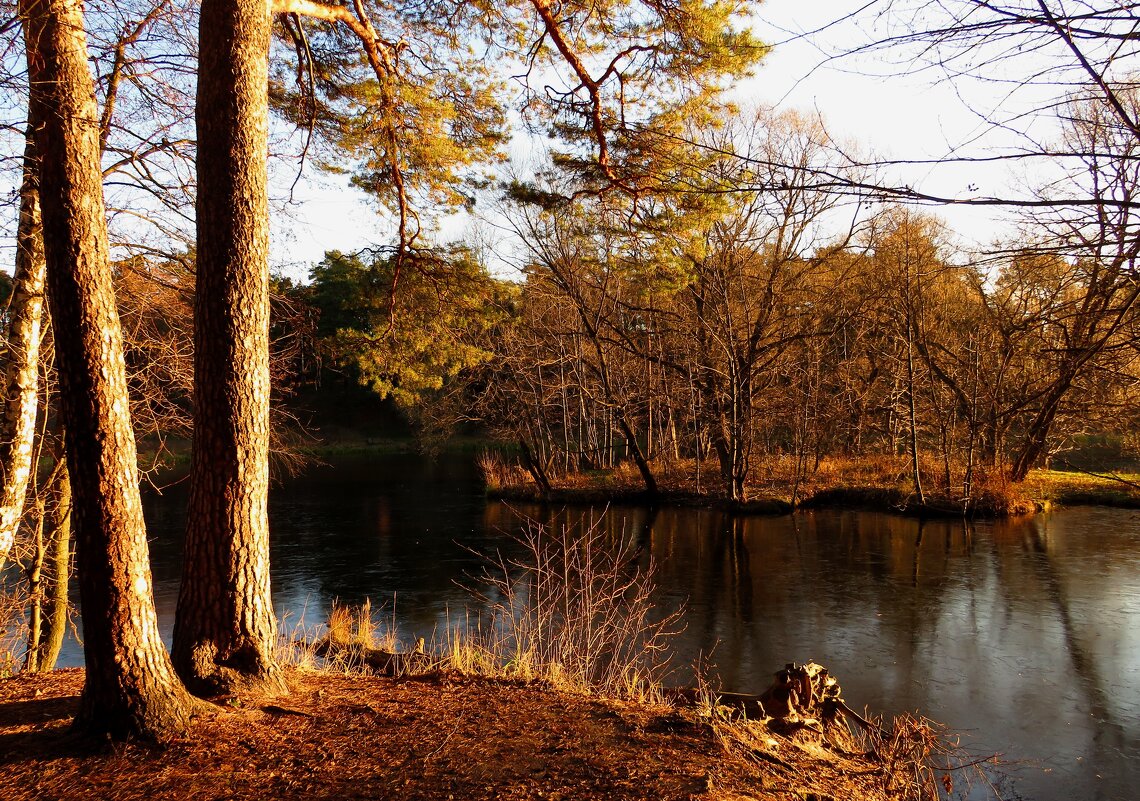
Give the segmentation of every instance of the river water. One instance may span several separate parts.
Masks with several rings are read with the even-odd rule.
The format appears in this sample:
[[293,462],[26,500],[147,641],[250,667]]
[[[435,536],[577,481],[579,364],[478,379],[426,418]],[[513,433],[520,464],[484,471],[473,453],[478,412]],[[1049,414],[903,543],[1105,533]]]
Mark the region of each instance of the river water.
[[[993,772],[1001,798],[1052,801],[1140,799],[1140,517],[1133,511],[1075,507],[1024,520],[990,522],[926,521],[866,512],[820,511],[780,517],[734,517],[711,511],[665,508],[655,512],[635,507],[556,509],[485,502],[470,458],[453,456],[434,462],[410,455],[347,460],[284,483],[270,497],[274,602],[286,625],[318,625],[333,598],[391,608],[404,636],[431,636],[473,603],[466,588],[484,565],[478,554],[511,547],[509,534],[527,517],[553,525],[600,525],[641,542],[658,566],[658,602],[665,607],[685,604],[686,629],[674,642],[674,663],[682,670],[702,656],[710,658],[725,690],[761,693],[785,662],[816,660],[840,680],[848,705],[884,713],[917,711],[961,733],[963,745],[978,755],[1002,753],[1002,765]],[[168,631],[174,615],[185,504],[184,486],[146,497],[159,618]],[[71,644],[64,661],[80,665],[81,653]],[[975,786],[969,798],[994,797]]]

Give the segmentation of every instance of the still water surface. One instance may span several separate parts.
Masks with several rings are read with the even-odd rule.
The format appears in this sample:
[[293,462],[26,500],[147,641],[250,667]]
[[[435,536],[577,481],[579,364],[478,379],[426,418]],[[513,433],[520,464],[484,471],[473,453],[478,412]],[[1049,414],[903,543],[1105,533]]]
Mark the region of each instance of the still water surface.
[[[477,553],[510,547],[508,534],[524,516],[555,524],[599,524],[642,540],[658,565],[661,604],[687,606],[687,628],[675,642],[675,664],[682,667],[709,653],[726,690],[760,693],[784,662],[816,659],[840,680],[848,704],[887,713],[916,710],[961,732],[970,751],[1005,755],[1000,798],[1043,801],[1140,799],[1140,517],[1132,511],[1077,507],[1026,520],[993,522],[917,521],[884,514],[839,511],[741,519],[712,511],[626,507],[547,510],[485,502],[470,459],[452,456],[436,462],[402,454],[320,467],[273,490],[270,504],[275,605],[288,624],[320,624],[331,599],[392,605],[404,636],[429,636],[472,602],[464,586],[482,569]],[[168,632],[176,600],[186,493],[178,487],[146,499],[160,619]],[[78,665],[82,657],[73,646],[66,659]]]

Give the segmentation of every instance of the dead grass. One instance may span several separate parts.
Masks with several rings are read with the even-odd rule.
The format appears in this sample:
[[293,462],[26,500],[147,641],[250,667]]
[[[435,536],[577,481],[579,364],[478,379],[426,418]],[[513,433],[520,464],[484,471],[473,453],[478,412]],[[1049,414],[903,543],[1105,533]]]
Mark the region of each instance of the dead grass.
[[529,481],[529,473],[516,462],[509,460],[499,452],[488,450],[482,450],[477,458],[477,464],[488,491],[497,491],[501,489],[519,485]]
[[370,599],[366,599],[362,605],[356,607],[332,601],[326,625],[326,636],[332,641],[342,645],[358,645],[364,648],[391,651],[396,651],[399,644],[394,603],[388,608],[386,618],[379,622],[374,618]]
[[[882,790],[900,801],[940,801],[944,798],[953,798],[957,789],[961,796],[995,798],[1001,797],[982,767],[998,760],[994,756],[978,757],[969,753],[959,745],[958,738],[947,731],[944,726],[919,715],[903,714],[888,720],[873,718],[874,728],[871,733],[861,732],[860,747],[865,747],[883,767],[880,784]],[[973,794],[969,792],[974,787],[982,792]]]

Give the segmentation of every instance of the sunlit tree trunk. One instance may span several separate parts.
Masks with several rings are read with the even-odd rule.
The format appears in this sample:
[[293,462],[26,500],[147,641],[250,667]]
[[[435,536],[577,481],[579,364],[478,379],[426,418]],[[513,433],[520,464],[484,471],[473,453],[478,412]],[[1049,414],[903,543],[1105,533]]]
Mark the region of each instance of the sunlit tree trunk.
[[30,501],[24,516],[31,533],[33,556],[27,566],[28,602],[28,631],[24,670],[31,672],[53,670],[58,658],[67,629],[69,608],[68,585],[71,574],[70,555],[70,487],[65,458],[60,457],[47,479],[46,487],[33,490],[35,496],[34,507]]
[[58,655],[65,630],[67,610],[67,583],[70,571],[69,559],[70,537],[69,525],[59,526],[60,514],[70,516],[70,493],[65,460],[60,459],[51,472],[43,489],[33,489],[35,497],[25,514],[25,527],[31,528],[32,559],[27,563],[28,609],[28,631],[24,670],[30,672],[51,670]]
[[71,540],[71,496],[70,479],[65,460],[62,460],[50,490],[46,524],[48,539],[42,573],[43,616],[46,628],[41,635],[36,660],[39,671],[49,671],[55,668],[67,630],[69,605],[68,586],[70,576]]
[[174,674],[160,636],[153,601],[147,541],[137,479],[137,453],[128,410],[128,394],[121,333],[113,294],[99,158],[98,115],[89,69],[81,3],[76,0],[21,0],[19,10],[24,28],[30,89],[30,118],[43,121],[36,131],[49,302],[54,326],[61,410],[68,462],[72,467],[75,534],[86,674],[76,725],[80,730],[163,739],[187,728],[193,701]]
[[196,694],[210,694],[240,689],[283,690],[274,654],[276,624],[270,593],[268,514],[269,373],[268,214],[267,178],[269,10],[265,0],[203,0],[200,16],[200,60],[196,118],[198,135],[197,262],[195,313],[195,418],[187,538],[173,649],[174,661],[181,676]]
[[24,507],[30,475],[38,404],[38,364],[42,329],[45,265],[39,203],[38,169],[34,133],[38,124],[33,117],[28,123],[22,177],[13,289],[8,311],[7,354],[4,403],[0,416],[0,468],[2,475],[0,486],[0,571],[12,547]]

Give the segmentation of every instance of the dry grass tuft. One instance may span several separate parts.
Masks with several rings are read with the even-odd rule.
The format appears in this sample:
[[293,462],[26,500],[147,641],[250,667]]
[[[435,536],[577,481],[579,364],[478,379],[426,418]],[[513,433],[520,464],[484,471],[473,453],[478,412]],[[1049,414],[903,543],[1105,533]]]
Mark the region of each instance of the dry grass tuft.
[[330,641],[339,645],[356,645],[364,648],[394,651],[398,642],[394,602],[386,621],[378,624],[373,618],[371,601],[367,598],[362,605],[356,606],[348,605],[334,600],[331,605],[326,625],[326,635]]
[[395,598],[390,606],[380,608],[386,614],[379,622],[374,618],[370,599],[366,599],[360,606],[345,605],[335,600],[331,605],[327,625],[327,638],[336,643],[346,645],[356,645],[369,649],[383,650],[393,652],[398,649],[400,642],[396,613]]
[[399,643],[394,604],[380,623],[374,618],[371,601],[366,599],[364,603],[356,606],[333,601],[324,626],[305,626],[302,622],[289,626],[285,620],[280,627],[276,654],[278,662],[302,671],[313,671],[344,675],[368,675],[376,672],[377,660],[384,655],[397,657],[390,668],[399,662],[400,671],[388,670],[387,675],[427,671],[422,660],[414,660],[410,664],[397,651]]
[[508,463],[499,451],[483,450],[477,458],[477,464],[487,490],[491,492],[496,492],[507,488],[525,485],[531,481],[530,477],[526,470],[516,463]]

